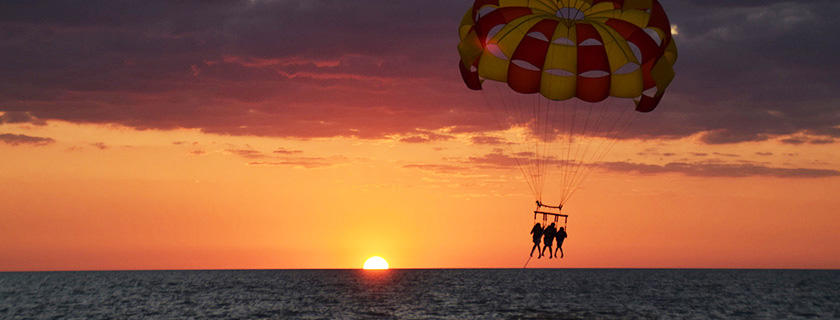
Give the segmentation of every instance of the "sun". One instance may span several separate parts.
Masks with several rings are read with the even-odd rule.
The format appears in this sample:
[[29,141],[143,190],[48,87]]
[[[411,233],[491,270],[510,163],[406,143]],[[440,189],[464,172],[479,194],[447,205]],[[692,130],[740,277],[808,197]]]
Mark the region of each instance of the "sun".
[[363,269],[368,270],[385,270],[389,269],[389,265],[387,261],[381,257],[377,256],[375,256],[366,260],[363,266]]

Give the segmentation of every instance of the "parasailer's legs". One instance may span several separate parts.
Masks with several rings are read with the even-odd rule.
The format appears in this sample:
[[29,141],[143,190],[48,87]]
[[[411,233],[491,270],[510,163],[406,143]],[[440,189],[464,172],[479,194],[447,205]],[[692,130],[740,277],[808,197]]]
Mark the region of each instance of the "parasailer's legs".
[[[549,255],[550,256],[549,259],[552,259],[554,256],[553,251],[554,253],[554,249],[553,249],[551,244],[547,244],[543,247],[543,251],[544,253],[545,249],[548,249]],[[545,254],[540,254],[543,255]]]
[[556,255],[556,251],[559,250],[561,255],[560,254],[560,258],[563,258],[564,256],[563,250],[562,247],[562,242],[560,243],[558,243],[558,245],[556,249],[555,250],[555,257]]
[[531,250],[530,255],[532,258],[535,249],[537,250],[539,254],[538,258],[540,258],[543,256],[542,251],[540,248],[539,243],[534,243],[534,245]]

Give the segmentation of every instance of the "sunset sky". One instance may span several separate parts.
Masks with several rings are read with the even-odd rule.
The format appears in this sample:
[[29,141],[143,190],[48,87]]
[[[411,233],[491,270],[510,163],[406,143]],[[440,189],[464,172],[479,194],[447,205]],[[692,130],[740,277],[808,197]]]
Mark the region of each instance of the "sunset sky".
[[[529,251],[534,198],[498,137],[503,135],[482,94],[465,88],[458,70],[458,23],[473,1],[311,0],[175,1],[4,1],[0,8],[0,271],[45,270],[273,268],[359,268],[369,256],[383,256],[393,268],[435,268],[522,267]],[[780,1],[664,0],[679,51],[675,79],[656,111],[638,115],[608,156],[592,166],[592,173],[564,210],[570,215],[565,260],[531,261],[531,267],[840,268],[840,59],[840,2],[824,0]]]

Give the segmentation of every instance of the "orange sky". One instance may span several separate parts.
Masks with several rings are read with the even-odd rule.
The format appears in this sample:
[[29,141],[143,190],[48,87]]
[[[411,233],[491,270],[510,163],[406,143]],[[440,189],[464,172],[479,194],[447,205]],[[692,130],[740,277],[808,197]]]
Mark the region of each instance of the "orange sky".
[[[5,124],[0,129],[35,136],[57,137],[48,145],[0,144],[0,243],[0,270],[159,269],[204,268],[356,268],[372,255],[384,256],[394,268],[521,267],[530,248],[532,198],[516,169],[429,170],[405,166],[413,164],[452,164],[452,160],[489,152],[489,147],[471,144],[469,134],[456,134],[456,139],[422,144],[401,143],[398,137],[372,140],[345,138],[299,140],[211,135],[192,130],[142,131],[115,126],[81,125],[51,120],[47,125]],[[840,224],[836,217],[840,202],[833,192],[840,189],[840,178],[720,177],[692,177],[678,173],[646,174],[597,170],[565,209],[571,215],[565,261],[532,261],[532,267],[840,268]],[[789,166],[806,165],[837,169],[828,164],[839,155],[831,145],[788,146],[772,141],[710,147],[688,138],[679,140],[622,141],[606,160],[634,159],[656,164],[662,153],[713,152],[749,155],[769,149],[778,153],[770,161]],[[783,156],[787,149],[796,150],[797,157]],[[639,155],[641,149],[655,155]]]
[[[227,268],[359,268],[369,256],[380,255],[396,268],[522,267],[529,251],[534,197],[512,162],[529,156],[507,149],[522,131],[504,125],[487,105],[523,99],[519,116],[540,112],[543,100],[468,90],[459,72],[459,26],[466,11],[478,18],[494,5],[472,11],[473,1],[166,1],[109,1],[78,4],[8,1],[0,6],[0,138],[0,270],[61,270]],[[655,111],[637,115],[607,157],[593,163],[591,174],[564,209],[571,217],[564,261],[532,261],[530,267],[840,268],[840,167],[839,56],[840,3],[820,1],[732,1],[725,5],[693,0],[670,0],[661,2],[671,28],[679,52],[674,79]],[[583,126],[590,136],[611,132],[596,114],[590,127],[591,104]],[[544,121],[564,134],[569,113],[561,111],[560,121]],[[549,183],[544,202],[557,203],[557,185]],[[656,43],[662,35],[645,32]],[[632,102],[617,107],[632,110]]]

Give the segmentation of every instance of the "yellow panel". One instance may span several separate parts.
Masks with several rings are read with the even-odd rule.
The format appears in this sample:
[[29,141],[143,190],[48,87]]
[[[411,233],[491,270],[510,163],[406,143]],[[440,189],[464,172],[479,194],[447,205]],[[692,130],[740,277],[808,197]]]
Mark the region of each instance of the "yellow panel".
[[656,83],[657,88],[659,93],[664,93],[664,91],[672,81],[675,75],[672,64],[666,59],[659,59],[651,71],[651,75]]
[[554,1],[544,0],[531,0],[529,6],[537,10],[546,11],[544,12],[552,13],[556,12],[556,5],[552,2]]
[[546,54],[546,58],[543,70],[557,69],[561,69],[569,71],[576,74],[577,70],[577,48],[575,44],[570,46],[552,43],[560,37],[567,38],[573,43],[577,44],[576,32],[576,28],[573,24],[570,28],[563,24],[558,24],[558,25],[552,38],[552,42]]
[[459,53],[463,62],[467,63],[467,66],[471,65],[482,53],[483,49],[480,44],[476,33],[474,32],[469,34],[468,34],[467,38],[464,39],[459,43],[458,48]]
[[575,76],[566,77],[558,76],[543,72],[541,79],[541,87],[540,91],[542,95],[551,100],[566,100],[576,96],[576,85],[577,77]]
[[533,15],[528,15],[514,20],[509,23],[487,43],[497,43],[507,57],[511,57],[521,41],[527,34],[530,29],[541,20],[541,18]]
[[610,95],[625,98],[630,98],[639,96],[643,89],[643,81],[641,69],[638,69],[631,73],[627,74],[615,74],[620,68],[631,62],[638,63],[625,39],[613,29],[608,26],[596,23],[591,24],[599,33],[603,41],[605,50],[610,66],[611,82]]
[[624,10],[621,15],[621,16],[617,18],[625,21],[629,22],[641,28],[645,28],[648,24],[650,19],[650,14],[644,11],[638,10]]
[[510,61],[501,59],[488,52],[484,52],[479,63],[478,71],[480,77],[503,82],[507,80],[508,69]]
[[588,17],[594,20],[602,21],[606,21],[606,19],[611,18],[622,20],[633,24],[641,28],[645,28],[649,21],[650,15],[644,11],[638,10],[612,10],[610,11],[605,11],[589,16]]
[[637,62],[626,40],[613,29],[605,25],[597,23],[590,24],[598,31],[603,41],[608,60],[610,64],[610,69],[611,73],[614,72],[629,62]]
[[614,5],[610,2],[601,2],[589,8],[585,13],[588,17],[592,15],[596,15],[602,12],[614,11],[616,10]]
[[678,54],[676,46],[674,39],[672,39],[665,51],[664,56],[669,61],[671,65],[673,65],[677,62]]
[[573,1],[572,7],[576,8],[580,11],[585,13],[587,11],[592,7],[591,2],[592,1],[588,1],[578,0],[577,1]]
[[467,12],[462,19],[459,29],[459,31],[460,39],[464,39],[467,35],[471,29],[474,24],[473,20],[472,19],[472,10],[468,10]]
[[[577,49],[576,45],[563,45],[551,43],[546,54],[546,59],[543,70],[561,69],[570,72],[573,76],[558,76],[544,71],[541,76],[541,93],[546,97],[553,100],[565,100],[576,96],[577,66]],[[570,39],[573,43],[577,43],[576,34],[574,25],[570,28],[563,24],[559,24],[556,29],[552,41],[558,38],[563,37]]]
[[615,97],[626,98],[631,98],[638,97],[642,94],[643,88],[643,74],[640,68],[635,71],[627,74],[615,74],[611,75],[611,80],[610,95]]
[[526,16],[514,20],[509,23],[495,36],[487,43],[498,45],[502,52],[508,59],[502,59],[496,56],[488,50],[484,51],[479,64],[479,75],[484,78],[505,82],[507,81],[507,76],[510,59],[521,41],[526,35],[528,30],[540,20],[532,16]]
[[529,3],[533,2],[532,1],[526,0],[500,0],[499,2],[499,6],[502,7],[529,7]]

